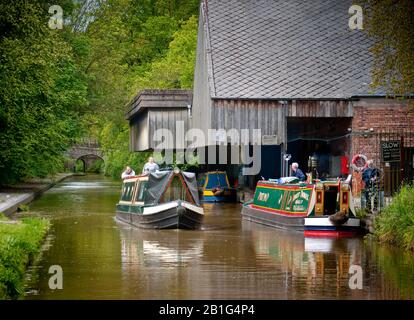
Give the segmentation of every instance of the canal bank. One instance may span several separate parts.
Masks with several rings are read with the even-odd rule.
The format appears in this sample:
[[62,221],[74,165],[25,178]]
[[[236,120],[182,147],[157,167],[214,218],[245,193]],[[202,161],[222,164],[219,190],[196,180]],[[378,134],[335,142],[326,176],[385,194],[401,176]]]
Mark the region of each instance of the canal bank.
[[22,296],[24,287],[24,276],[28,266],[32,264],[39,255],[43,241],[50,227],[50,221],[43,218],[26,218],[19,220],[11,220],[0,214],[0,299],[17,299]]
[[20,208],[24,210],[24,206],[28,204],[39,197],[45,192],[63,180],[76,174],[73,173],[60,173],[52,177],[33,179],[0,189],[0,299],[17,299],[23,294],[24,282],[24,276],[28,267],[34,263],[40,254],[43,241],[49,230],[51,225],[50,220],[40,217],[27,217],[20,219],[10,217]]
[[10,216],[11,215],[18,210],[20,206],[28,204],[48,190],[57,184],[65,179],[74,175],[84,175],[80,173],[59,173],[51,177],[45,178],[41,178],[33,179],[13,185],[1,188],[0,189],[0,212],[6,216]]

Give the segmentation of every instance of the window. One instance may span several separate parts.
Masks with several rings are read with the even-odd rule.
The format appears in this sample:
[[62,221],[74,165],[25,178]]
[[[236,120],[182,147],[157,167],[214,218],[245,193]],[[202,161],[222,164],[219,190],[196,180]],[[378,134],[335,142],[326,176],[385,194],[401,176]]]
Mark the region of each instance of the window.
[[188,196],[188,193],[179,176],[174,176],[169,186],[165,191],[161,198],[161,202],[167,202],[177,200],[183,200],[188,202],[192,202],[192,198]]
[[134,189],[135,182],[127,182],[129,183],[124,183],[124,185],[122,191],[121,200],[124,201],[130,201],[132,200],[132,196]]
[[144,200],[145,191],[147,186],[148,181],[137,181],[137,191],[135,201],[138,202],[143,202]]

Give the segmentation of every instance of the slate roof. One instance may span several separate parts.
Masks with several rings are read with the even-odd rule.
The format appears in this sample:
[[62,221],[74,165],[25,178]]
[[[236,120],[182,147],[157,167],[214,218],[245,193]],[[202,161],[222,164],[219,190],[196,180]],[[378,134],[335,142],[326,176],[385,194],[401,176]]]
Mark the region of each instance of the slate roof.
[[369,48],[372,43],[363,30],[351,30],[348,26],[349,16],[348,12],[353,0],[202,0],[202,13],[206,18],[207,47],[211,48],[210,72],[211,94],[213,98],[280,99],[311,99],[348,98],[354,96],[383,95],[382,91],[373,93],[369,86],[371,82],[370,73],[370,66],[372,59]]

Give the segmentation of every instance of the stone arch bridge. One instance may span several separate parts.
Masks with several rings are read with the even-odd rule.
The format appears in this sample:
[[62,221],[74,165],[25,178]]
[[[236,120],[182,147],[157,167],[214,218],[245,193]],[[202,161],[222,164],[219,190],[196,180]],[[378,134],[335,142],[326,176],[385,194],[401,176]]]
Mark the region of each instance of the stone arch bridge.
[[70,169],[75,170],[76,166],[76,162],[79,160],[83,162],[84,168],[84,173],[90,167],[92,163],[99,159],[104,160],[104,156],[102,151],[97,141],[91,140],[83,140],[73,145],[65,154],[68,159],[65,164],[66,167]]

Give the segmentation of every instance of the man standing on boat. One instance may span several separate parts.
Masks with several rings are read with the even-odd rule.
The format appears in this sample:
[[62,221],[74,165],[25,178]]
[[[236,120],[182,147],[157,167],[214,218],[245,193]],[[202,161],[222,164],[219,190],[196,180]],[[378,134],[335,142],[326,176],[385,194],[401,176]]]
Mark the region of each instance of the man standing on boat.
[[301,181],[306,181],[306,177],[302,171],[299,167],[298,163],[294,162],[291,166],[292,170],[292,176],[296,177],[297,178]]
[[122,172],[121,178],[124,179],[130,176],[135,176],[135,173],[133,169],[132,171],[132,168],[128,166],[127,166],[124,172]]
[[144,174],[157,171],[159,168],[158,164],[154,162],[154,158],[149,156],[148,161],[144,166],[142,173]]

